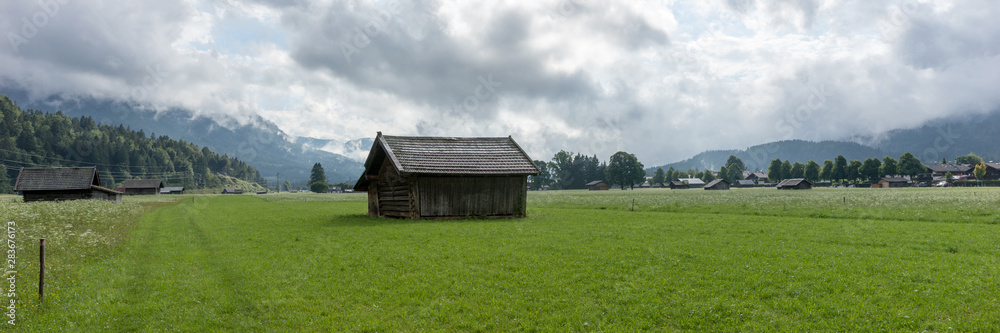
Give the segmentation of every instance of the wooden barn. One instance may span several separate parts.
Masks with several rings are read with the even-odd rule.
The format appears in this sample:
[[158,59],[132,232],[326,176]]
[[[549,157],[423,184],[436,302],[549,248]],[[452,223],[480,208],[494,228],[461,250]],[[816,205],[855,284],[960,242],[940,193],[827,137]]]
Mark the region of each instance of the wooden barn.
[[598,180],[587,183],[586,185],[590,191],[601,190],[609,190],[610,188],[609,184],[608,183],[603,181],[604,180]]
[[123,192],[127,195],[158,195],[163,187],[161,180],[125,180],[121,186],[126,190]]
[[243,190],[241,189],[230,188],[226,188],[220,193],[223,194],[243,194]]
[[185,187],[164,187],[160,190],[160,194],[172,194],[179,195],[184,193],[185,189]]
[[878,188],[891,188],[908,187],[909,180],[905,178],[897,177],[889,177],[885,178],[881,178],[873,187]]
[[777,185],[777,189],[781,190],[785,190],[790,189],[794,190],[811,189],[813,184],[807,180],[803,179],[788,179],[784,180]]
[[369,216],[407,218],[446,218],[475,216],[482,217],[526,217],[527,176],[540,173],[530,158],[511,137],[491,138],[480,137],[474,138],[385,136],[379,132],[365,162],[365,170],[354,187],[354,191],[368,191]]
[[63,168],[22,168],[16,181],[14,190],[22,194],[24,202],[43,201],[51,201],[89,199],[95,199],[122,202],[122,193],[102,186],[97,171],[95,167],[65,167]]
[[751,180],[737,180],[737,182],[732,185],[736,187],[747,188],[751,188],[755,186],[756,184]]
[[672,189],[689,189],[690,187],[688,184],[682,181],[671,181],[669,184],[669,188]]
[[710,182],[704,186],[705,191],[706,190],[729,190],[730,188],[730,183],[727,181],[723,179],[717,179]]

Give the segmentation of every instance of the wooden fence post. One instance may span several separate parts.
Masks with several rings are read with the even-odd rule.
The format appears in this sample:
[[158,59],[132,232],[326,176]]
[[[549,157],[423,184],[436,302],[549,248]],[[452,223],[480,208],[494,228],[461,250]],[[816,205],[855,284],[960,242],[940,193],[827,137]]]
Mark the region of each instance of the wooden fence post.
[[39,299],[40,303],[44,301],[44,290],[45,256],[45,238],[40,239],[40,250],[39,255],[40,261],[39,259],[40,264],[39,269],[40,267],[39,278]]

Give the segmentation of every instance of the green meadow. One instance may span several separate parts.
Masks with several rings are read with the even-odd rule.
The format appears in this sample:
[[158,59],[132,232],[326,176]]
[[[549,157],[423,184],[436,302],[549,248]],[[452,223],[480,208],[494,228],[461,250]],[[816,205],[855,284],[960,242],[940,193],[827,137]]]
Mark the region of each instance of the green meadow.
[[[17,224],[17,303],[15,325],[3,324],[4,329],[24,332],[237,331],[341,332],[456,331],[946,331],[973,332],[996,331],[1000,323],[1000,189],[817,189],[809,191],[780,191],[768,188],[724,191],[643,189],[631,190],[529,192],[528,219],[397,220],[366,217],[366,196],[358,194],[280,194],[231,196],[127,197],[123,205],[95,201],[21,204],[18,197],[0,195],[0,219]],[[45,302],[37,301],[37,238],[48,238]]]

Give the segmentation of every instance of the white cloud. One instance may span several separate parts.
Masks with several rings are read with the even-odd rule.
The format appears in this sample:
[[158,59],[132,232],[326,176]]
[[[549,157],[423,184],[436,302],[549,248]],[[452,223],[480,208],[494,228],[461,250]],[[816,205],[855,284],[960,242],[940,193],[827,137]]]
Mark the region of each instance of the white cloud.
[[[993,18],[1000,14],[1000,4],[989,1],[911,1],[755,0],[606,2],[591,0],[481,2],[422,0],[400,0],[397,12],[390,1],[194,0],[179,2],[69,2],[16,51],[7,43],[0,48],[0,79],[28,87],[36,98],[59,94],[141,101],[155,107],[185,107],[202,114],[243,122],[259,113],[293,136],[311,136],[344,141],[383,132],[395,134],[515,136],[536,159],[546,159],[561,148],[606,157],[618,150],[634,151],[648,166],[679,160],[706,149],[741,148],[779,138],[835,139],[917,125],[940,116],[980,113],[996,109],[1000,99],[993,92],[1000,82],[1000,26]],[[43,10],[34,2],[0,3],[0,32],[21,34],[22,19]],[[481,76],[497,81],[496,95],[475,98]],[[344,55],[345,45],[357,48],[349,62]]]

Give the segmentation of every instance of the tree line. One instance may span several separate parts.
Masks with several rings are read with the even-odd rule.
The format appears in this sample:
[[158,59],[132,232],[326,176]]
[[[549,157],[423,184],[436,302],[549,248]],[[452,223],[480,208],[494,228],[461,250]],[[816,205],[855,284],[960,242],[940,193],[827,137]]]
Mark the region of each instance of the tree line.
[[587,183],[600,180],[606,181],[610,184],[617,185],[623,189],[633,187],[645,181],[645,170],[634,154],[620,151],[611,156],[608,163],[602,162],[596,155],[590,156],[562,150],[553,155],[551,161],[534,160],[533,162],[540,171],[539,175],[531,177],[530,189],[539,190],[544,188],[555,189],[582,189],[587,188]]
[[205,147],[200,147],[182,140],[172,140],[166,136],[146,135],[142,129],[136,131],[121,125],[115,126],[97,123],[90,117],[71,118],[60,113],[46,113],[36,110],[22,110],[6,96],[0,95],[0,170],[0,192],[12,193],[12,182],[21,167],[52,166],[97,166],[102,183],[112,187],[127,179],[163,179],[167,186],[183,186],[191,188],[216,187],[222,186],[219,174],[257,183],[266,187],[266,181],[255,168],[236,158],[218,154]]

